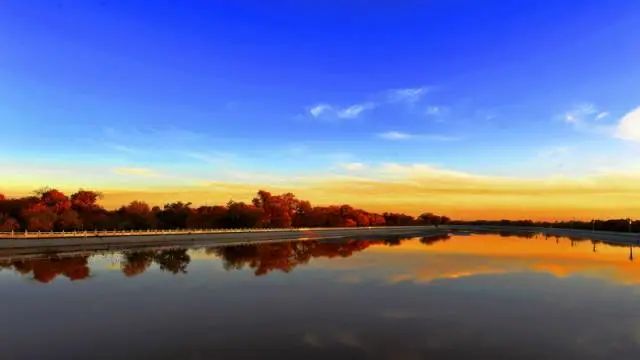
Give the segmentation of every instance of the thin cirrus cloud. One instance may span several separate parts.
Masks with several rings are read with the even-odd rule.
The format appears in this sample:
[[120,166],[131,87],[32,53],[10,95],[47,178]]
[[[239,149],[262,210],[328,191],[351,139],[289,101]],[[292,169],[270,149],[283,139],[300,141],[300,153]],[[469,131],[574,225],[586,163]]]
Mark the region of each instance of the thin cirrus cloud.
[[312,118],[335,119],[352,119],[357,118],[367,111],[388,104],[402,103],[409,104],[414,104],[420,101],[428,91],[428,87],[417,87],[415,88],[410,88],[394,89],[386,91],[382,95],[374,96],[377,100],[358,103],[344,107],[325,103],[319,103],[308,108],[308,113]]
[[113,173],[120,175],[134,176],[149,177],[153,177],[158,176],[158,173],[152,169],[140,167],[119,167],[113,169]]
[[363,163],[359,162],[350,162],[348,163],[343,163],[339,164],[340,168],[341,168],[348,171],[360,171],[366,169],[367,166]]
[[388,140],[405,140],[410,139],[414,137],[414,135],[407,133],[396,131],[389,131],[382,133],[378,134],[378,137]]
[[411,104],[415,103],[421,100],[428,90],[428,87],[418,87],[416,88],[411,88],[397,89],[389,90],[388,93],[387,98],[389,102],[403,102]]
[[314,106],[309,109],[309,114],[315,118],[326,118],[349,119],[353,119],[358,117],[365,111],[375,108],[377,104],[373,102],[366,102],[364,103],[360,103],[341,108],[331,105],[322,103]]
[[437,116],[442,115],[447,112],[447,108],[442,106],[428,106],[425,111],[425,114],[428,116]]
[[461,139],[458,137],[439,134],[427,134],[421,133],[419,134],[409,133],[398,131],[388,131],[381,133],[377,134],[377,138],[378,137],[385,140],[395,141],[412,140],[419,140],[442,141],[454,141]]
[[582,130],[598,131],[598,132],[606,130],[607,125],[602,123],[602,121],[609,116],[609,112],[600,110],[595,104],[589,103],[582,103],[574,106],[563,114],[562,118],[564,122],[571,125],[577,129]]
[[607,135],[618,139],[636,142],[640,142],[640,106],[630,111],[624,115],[616,122],[607,121],[610,116],[609,112],[601,110],[593,104],[589,103],[584,103],[575,106],[564,114],[562,118],[566,123],[571,125],[578,130]]

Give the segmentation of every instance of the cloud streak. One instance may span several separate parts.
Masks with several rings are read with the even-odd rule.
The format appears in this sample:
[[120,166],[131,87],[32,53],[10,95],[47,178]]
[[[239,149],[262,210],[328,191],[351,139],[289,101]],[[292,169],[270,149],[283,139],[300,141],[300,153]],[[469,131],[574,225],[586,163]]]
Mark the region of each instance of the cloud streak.
[[603,122],[609,115],[609,113],[600,109],[594,104],[586,102],[576,105],[564,113],[561,117],[564,122],[572,126],[577,130],[597,133],[611,135],[612,131],[612,125],[604,122]]
[[439,141],[456,141],[461,139],[458,137],[439,134],[429,134],[419,133],[417,134],[398,131],[388,131],[381,133],[377,134],[377,138],[378,137],[385,140],[395,141],[414,140]]
[[427,92],[427,87],[419,87],[415,88],[393,89],[388,91],[387,101],[394,103],[399,102],[403,102],[413,104],[421,100]]
[[140,167],[119,167],[112,170],[114,174],[121,175],[132,176],[151,177],[158,176],[158,173],[152,169]]
[[345,107],[337,107],[329,104],[321,103],[309,108],[308,112],[313,118],[324,119],[354,119],[359,117],[364,112],[375,108],[377,104],[373,102],[366,102],[355,104]]
[[428,91],[428,87],[417,87],[415,88],[405,88],[388,90],[373,97],[374,101],[361,102],[346,106],[342,106],[321,102],[309,107],[307,110],[308,115],[314,118],[321,119],[352,119],[360,117],[366,111],[374,109],[384,105],[402,103],[412,105],[421,101],[424,96]]

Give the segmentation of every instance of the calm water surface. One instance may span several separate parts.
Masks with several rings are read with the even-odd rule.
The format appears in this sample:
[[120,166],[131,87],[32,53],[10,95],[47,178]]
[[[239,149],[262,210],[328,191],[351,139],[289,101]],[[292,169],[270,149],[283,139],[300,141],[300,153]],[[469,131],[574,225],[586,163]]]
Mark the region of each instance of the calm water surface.
[[0,257],[0,355],[3,359],[172,358],[202,359],[223,358],[421,359],[425,358],[496,359],[548,358],[553,359],[636,358],[640,352],[640,264],[632,258],[635,248],[539,235],[481,234],[453,234],[430,238],[378,238],[367,240],[337,240],[286,242],[255,245],[189,249],[161,248],[122,252]]

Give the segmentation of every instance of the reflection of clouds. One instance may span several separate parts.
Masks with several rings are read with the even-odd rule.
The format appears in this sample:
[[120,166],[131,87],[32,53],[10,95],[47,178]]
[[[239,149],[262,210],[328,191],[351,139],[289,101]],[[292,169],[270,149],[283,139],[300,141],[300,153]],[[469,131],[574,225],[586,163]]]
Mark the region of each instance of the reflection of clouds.
[[311,333],[305,333],[303,337],[303,341],[304,343],[314,347],[322,347],[323,345],[318,335]]
[[393,284],[394,283],[398,283],[412,280],[416,277],[412,274],[408,273],[403,273],[401,274],[395,274],[389,277],[388,282]]
[[414,319],[424,317],[424,314],[419,312],[411,311],[404,309],[393,309],[391,310],[383,311],[381,315],[384,318],[396,320],[410,319]]
[[353,273],[346,273],[348,274],[340,275],[337,280],[337,281],[342,283],[351,284],[355,284],[360,283],[362,282],[362,278],[357,274]]
[[449,241],[437,242],[427,246],[414,239],[404,242],[402,246],[390,247],[375,247],[369,250],[365,256],[375,256],[389,265],[383,280],[390,284],[405,282],[430,283],[434,281],[476,276],[526,272],[547,273],[557,277],[584,276],[603,279],[624,284],[640,284],[640,267],[629,260],[629,248],[598,243],[596,253],[591,241],[572,241],[561,237],[557,243],[555,238],[546,239],[541,236],[524,239],[520,237],[504,237],[494,234],[475,234],[471,236],[462,236],[454,235]]
[[364,349],[365,347],[362,342],[357,336],[357,335],[351,332],[341,332],[336,335],[336,339],[338,343],[351,347],[357,348],[360,349]]

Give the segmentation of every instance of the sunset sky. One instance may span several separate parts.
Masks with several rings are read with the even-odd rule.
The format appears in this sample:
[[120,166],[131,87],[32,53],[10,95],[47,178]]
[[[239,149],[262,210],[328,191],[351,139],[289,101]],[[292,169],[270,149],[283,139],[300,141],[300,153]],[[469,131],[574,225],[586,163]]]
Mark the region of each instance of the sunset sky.
[[0,3],[0,193],[19,197],[45,185],[71,192],[81,187],[104,192],[103,205],[112,207],[137,199],[157,204],[181,199],[199,204],[220,204],[232,199],[247,201],[260,188],[276,192],[290,191],[317,204],[349,203],[373,211],[438,212],[457,218],[521,218],[548,219],[640,217],[640,1],[277,1],[195,1],[173,2],[123,1],[4,1]]

